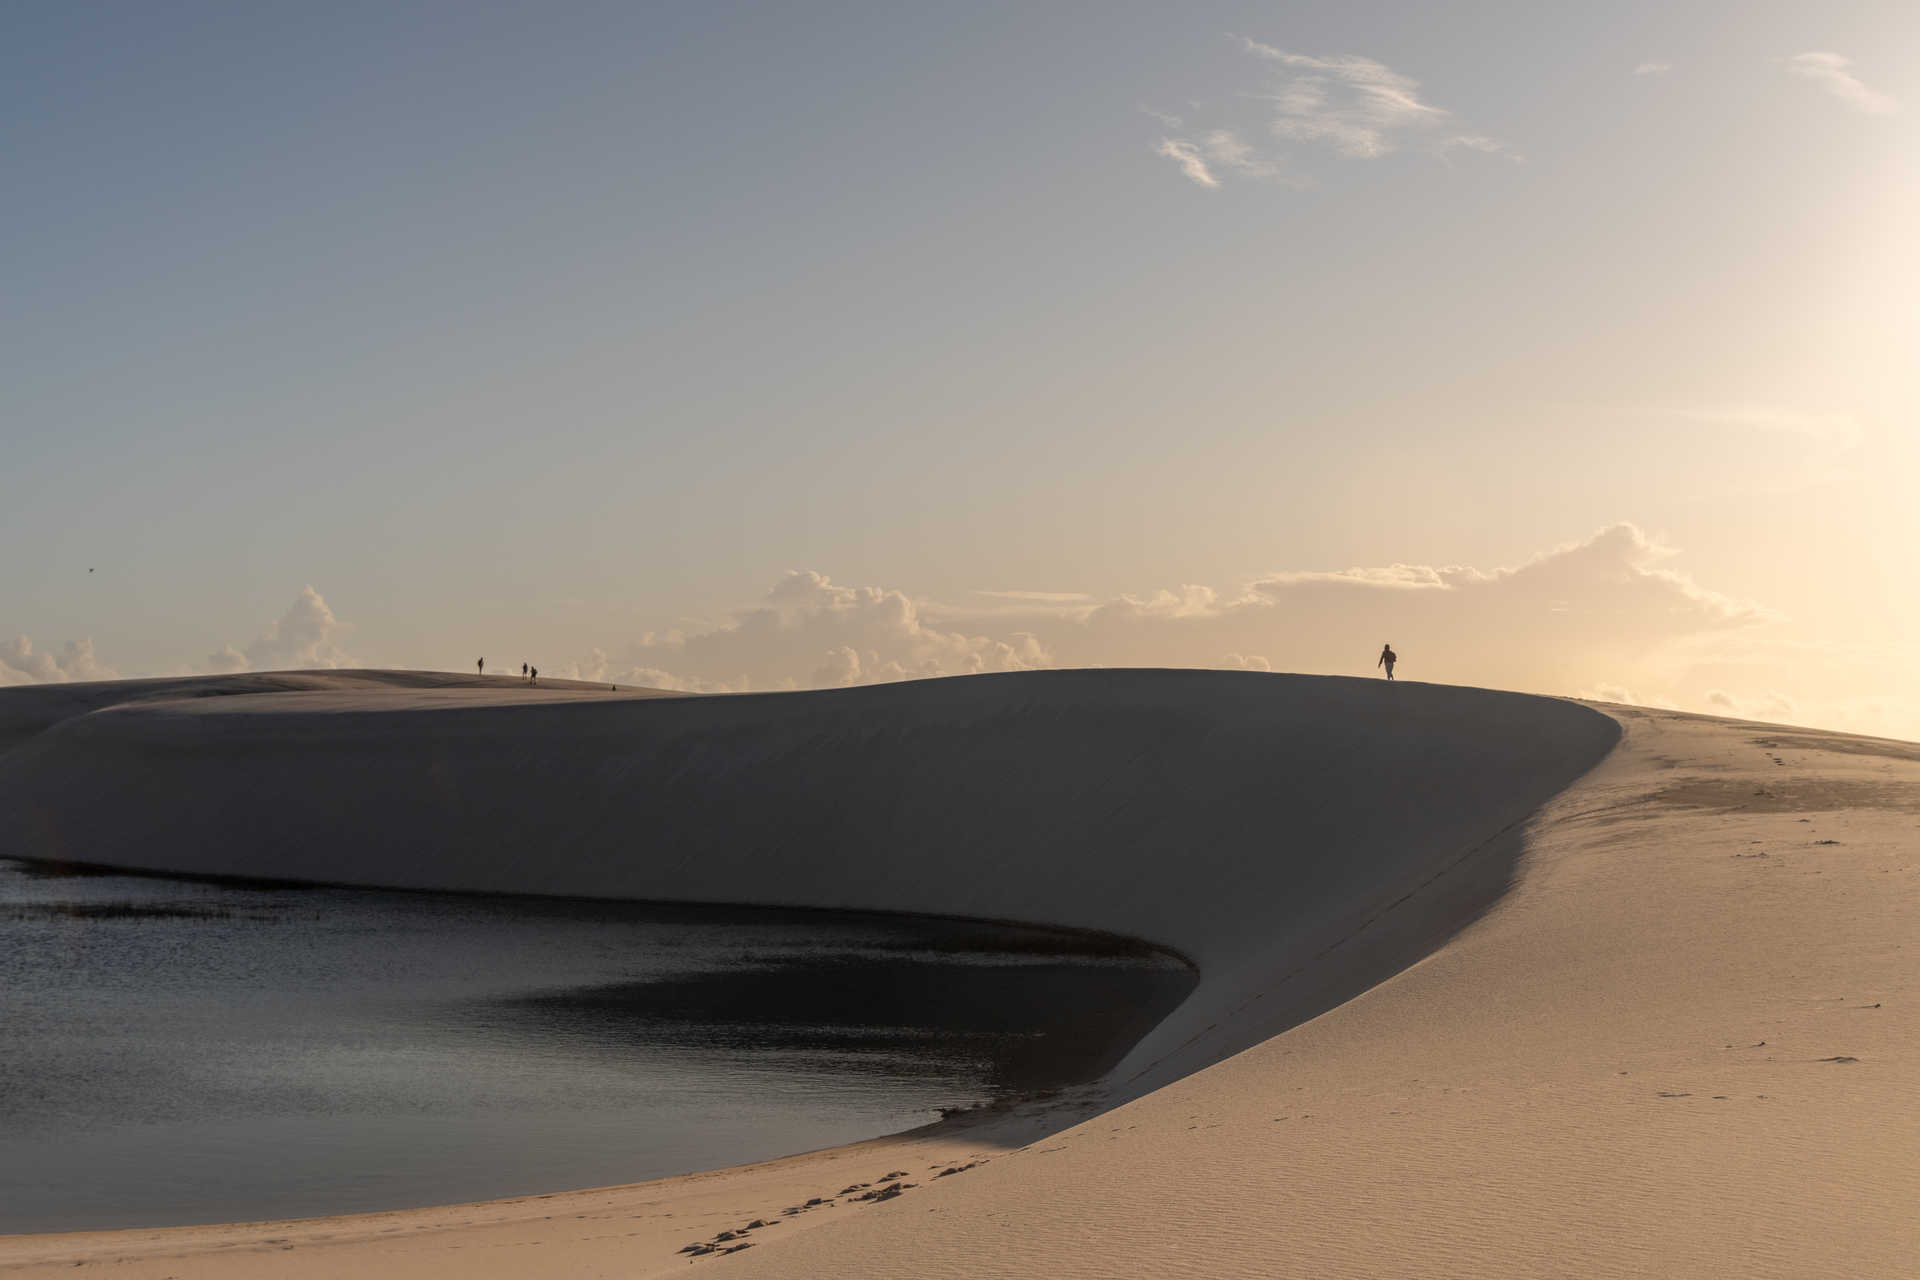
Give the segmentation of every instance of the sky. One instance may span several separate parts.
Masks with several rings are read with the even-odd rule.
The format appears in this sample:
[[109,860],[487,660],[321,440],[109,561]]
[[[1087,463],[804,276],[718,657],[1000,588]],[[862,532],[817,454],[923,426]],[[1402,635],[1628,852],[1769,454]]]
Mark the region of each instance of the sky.
[[1407,678],[1589,696],[1920,739],[1920,502],[1920,13],[1900,2],[1244,3],[845,4],[16,3],[0,11],[0,272],[0,684],[289,666],[498,667],[707,690],[773,689],[1051,665],[1180,665],[1367,674],[1389,640]]

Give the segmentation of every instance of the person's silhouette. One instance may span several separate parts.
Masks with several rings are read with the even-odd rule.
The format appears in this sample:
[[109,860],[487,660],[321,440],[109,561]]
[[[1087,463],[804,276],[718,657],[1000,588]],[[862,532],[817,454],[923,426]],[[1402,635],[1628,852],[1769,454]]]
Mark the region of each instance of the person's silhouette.
[[537,682],[537,677],[538,671],[537,667],[530,667],[529,683],[532,684]]
[[484,676],[484,656],[477,660],[477,673]]
[[1397,656],[1388,644],[1383,644],[1383,648],[1376,665],[1385,669],[1386,677],[1390,680],[1394,679],[1394,668],[1397,661]]
[[527,677],[529,669],[528,663],[523,662],[522,667],[522,673],[523,679]]

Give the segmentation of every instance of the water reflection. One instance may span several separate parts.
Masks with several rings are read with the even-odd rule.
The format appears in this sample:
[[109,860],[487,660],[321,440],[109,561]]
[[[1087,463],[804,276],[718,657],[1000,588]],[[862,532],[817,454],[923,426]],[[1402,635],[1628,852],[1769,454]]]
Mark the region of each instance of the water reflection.
[[170,1224],[397,1207],[646,1178],[849,1141],[932,1119],[937,1110],[1096,1076],[1191,989],[1191,973],[1160,954],[1051,931],[896,917],[289,888],[56,872],[0,860],[0,1231]]

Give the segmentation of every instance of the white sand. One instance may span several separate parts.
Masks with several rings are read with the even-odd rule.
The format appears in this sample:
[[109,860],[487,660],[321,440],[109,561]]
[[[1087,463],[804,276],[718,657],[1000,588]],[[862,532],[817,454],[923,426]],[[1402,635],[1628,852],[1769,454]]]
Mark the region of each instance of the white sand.
[[[0,1239],[0,1273],[52,1274],[82,1262],[116,1275],[646,1275],[694,1267],[726,1275],[1084,1275],[1515,1276],[1912,1274],[1920,1187],[1920,1072],[1902,1055],[1919,1031],[1920,747],[1614,708],[1628,736],[1603,762],[1613,723],[1569,703],[1427,686],[1212,673],[1088,671],[750,699],[547,701],[522,707],[391,708],[363,689],[319,717],[238,697],[216,712],[154,706],[66,721],[0,755],[0,819],[34,812],[40,840],[95,846],[115,833],[76,799],[109,790],[122,813],[183,788],[211,757],[266,762],[218,790],[300,809],[282,750],[327,759],[384,740],[380,771],[322,770],[321,784],[365,786],[383,824],[408,825],[407,788],[377,779],[516,763],[530,809],[544,796],[574,890],[790,903],[797,895],[1109,928],[1177,946],[1202,964],[1202,988],[1096,1092],[963,1131],[867,1145],[688,1179],[448,1209],[300,1223]],[[747,1252],[687,1260],[673,1250],[815,1196],[836,1202],[747,1234]],[[271,875],[360,869],[326,825]],[[152,827],[199,843],[220,807],[173,803]],[[834,1193],[900,1169],[915,1186],[887,1203],[856,1203]],[[779,823],[725,814],[756,789],[782,802]],[[428,853],[414,871],[447,877],[458,865]],[[610,828],[627,838],[624,864],[599,843]],[[720,846],[765,831],[737,863]],[[505,877],[517,862],[503,853],[477,873]]]

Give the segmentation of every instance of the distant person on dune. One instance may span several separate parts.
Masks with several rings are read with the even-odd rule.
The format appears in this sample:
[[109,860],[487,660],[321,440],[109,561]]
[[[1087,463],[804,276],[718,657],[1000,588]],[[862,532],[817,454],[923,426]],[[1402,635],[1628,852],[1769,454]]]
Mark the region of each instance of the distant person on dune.
[[477,673],[483,676],[484,674],[484,656],[477,660]]
[[1397,661],[1397,656],[1388,644],[1384,646],[1376,665],[1385,669],[1386,677],[1390,680],[1394,679],[1394,668]]
[[529,670],[529,685],[537,682],[538,668],[532,666]]
[[522,673],[523,679],[527,678],[529,671],[529,667],[527,663],[523,662],[522,667]]

